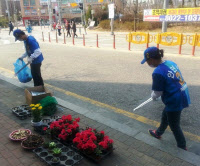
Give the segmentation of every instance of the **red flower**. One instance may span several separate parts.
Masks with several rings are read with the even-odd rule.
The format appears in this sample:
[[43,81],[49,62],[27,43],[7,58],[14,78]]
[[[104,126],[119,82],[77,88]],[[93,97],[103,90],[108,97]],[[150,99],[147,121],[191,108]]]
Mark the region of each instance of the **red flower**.
[[108,147],[107,142],[103,141],[98,144],[104,148],[102,149],[107,149]]
[[66,140],[67,138],[67,134],[61,135],[63,134],[59,134],[59,136],[58,137],[63,140]]
[[99,132],[104,135],[106,133],[103,131]]
[[109,136],[104,136],[103,140],[106,141],[104,140],[109,140]]
[[80,133],[78,133],[77,132],[76,137],[80,137]]
[[113,144],[114,141],[111,139],[109,141],[110,144]]
[[43,131],[45,131],[49,128],[45,127],[44,126]]
[[75,118],[76,123],[77,122],[80,122],[80,118],[78,117],[79,118]]
[[71,115],[67,115],[66,118],[67,121],[72,121],[72,116]]
[[62,129],[61,134],[66,134],[66,133],[65,129]]
[[68,128],[67,133],[71,133],[72,131],[73,130],[69,129]]
[[94,135],[93,135],[89,138],[93,141],[96,141],[97,139],[98,138]]

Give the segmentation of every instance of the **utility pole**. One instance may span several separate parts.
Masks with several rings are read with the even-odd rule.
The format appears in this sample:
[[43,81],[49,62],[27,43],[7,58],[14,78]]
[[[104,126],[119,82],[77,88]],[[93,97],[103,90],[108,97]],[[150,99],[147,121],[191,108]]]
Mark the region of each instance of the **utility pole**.
[[6,1],[6,5],[8,17],[8,20],[11,21],[10,17],[10,13],[9,9],[8,0],[4,0]]
[[[167,23],[168,22],[164,21],[162,23],[162,32],[167,32]],[[169,0],[164,0],[163,9],[167,9],[169,5]]]
[[51,32],[52,28],[52,5],[51,0],[48,0],[48,7],[49,17],[49,21],[50,27],[49,27]]

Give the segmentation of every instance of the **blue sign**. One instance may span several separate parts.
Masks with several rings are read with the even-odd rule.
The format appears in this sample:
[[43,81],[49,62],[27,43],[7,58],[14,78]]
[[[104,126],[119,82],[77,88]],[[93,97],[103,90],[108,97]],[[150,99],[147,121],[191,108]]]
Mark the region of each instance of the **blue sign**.
[[196,21],[200,21],[200,15],[161,15],[159,18],[160,21],[175,22],[189,22]]

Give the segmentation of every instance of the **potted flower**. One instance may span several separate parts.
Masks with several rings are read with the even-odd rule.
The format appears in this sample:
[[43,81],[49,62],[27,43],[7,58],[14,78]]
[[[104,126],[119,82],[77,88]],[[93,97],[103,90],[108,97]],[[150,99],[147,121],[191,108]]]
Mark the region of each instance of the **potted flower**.
[[53,157],[51,160],[52,165],[58,165],[60,163],[60,159],[57,157]]
[[62,150],[59,148],[54,148],[52,151],[54,156],[57,157],[59,157],[61,154]]
[[65,144],[71,144],[73,140],[75,137],[76,133],[80,132],[79,131],[79,126],[78,122],[80,121],[80,118],[75,118],[73,119],[71,115],[64,115],[61,117],[62,118],[55,121],[50,124],[50,129],[51,136],[55,137],[59,139]]
[[48,150],[51,154],[52,152],[52,151],[55,147],[56,149],[56,143],[55,142],[50,142],[49,144],[49,148]]
[[109,137],[104,135],[104,131],[97,132],[96,130],[91,128],[87,128],[87,129],[81,132],[76,134],[76,136],[73,140],[74,145],[83,153],[87,156],[95,161],[97,161],[101,160],[104,155],[103,154],[107,155],[108,154],[113,151],[113,140],[109,139]]
[[56,143],[54,142],[50,142],[49,144],[49,148],[52,149],[56,148]]
[[39,104],[32,104],[30,105],[32,112],[32,117],[33,117],[32,121],[31,121],[34,127],[39,126],[43,125],[42,124],[42,113],[41,109],[42,111],[42,106]]

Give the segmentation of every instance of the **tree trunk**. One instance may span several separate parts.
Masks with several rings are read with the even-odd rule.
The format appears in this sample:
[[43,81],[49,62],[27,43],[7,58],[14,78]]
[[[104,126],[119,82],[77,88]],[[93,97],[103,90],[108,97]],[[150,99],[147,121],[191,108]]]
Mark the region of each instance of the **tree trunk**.
[[198,7],[197,6],[196,0],[193,0],[194,6],[194,7]]
[[186,1],[182,0],[181,8],[182,7],[184,7],[184,2]]

